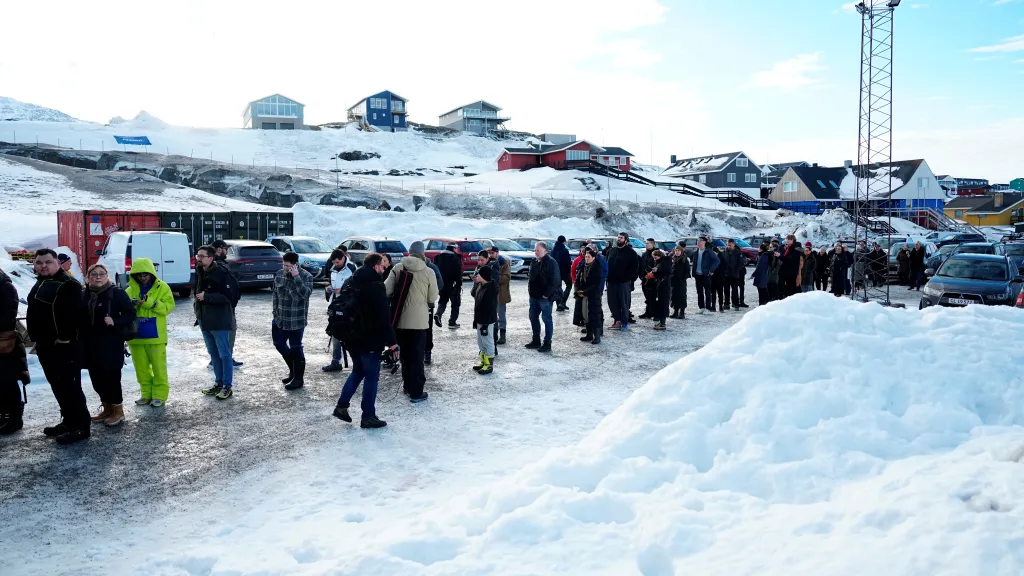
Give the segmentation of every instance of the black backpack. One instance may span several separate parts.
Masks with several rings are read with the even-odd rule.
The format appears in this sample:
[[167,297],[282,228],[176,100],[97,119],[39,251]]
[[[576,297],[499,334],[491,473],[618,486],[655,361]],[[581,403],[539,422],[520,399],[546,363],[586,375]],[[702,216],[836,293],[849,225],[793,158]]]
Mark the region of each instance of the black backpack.
[[333,299],[328,308],[329,319],[328,317],[327,333],[347,346],[356,341],[362,335],[364,322],[363,313],[358,304],[358,298],[359,290],[353,286],[349,278],[343,286],[339,294]]

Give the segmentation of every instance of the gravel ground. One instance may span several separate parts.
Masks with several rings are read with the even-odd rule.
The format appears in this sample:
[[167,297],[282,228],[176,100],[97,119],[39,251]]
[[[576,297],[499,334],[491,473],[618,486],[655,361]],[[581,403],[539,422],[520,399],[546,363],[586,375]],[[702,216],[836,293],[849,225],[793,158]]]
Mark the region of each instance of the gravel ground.
[[[246,364],[235,374],[235,397],[222,402],[198,393],[213,380],[205,349],[194,328],[190,304],[180,299],[168,325],[172,342],[171,398],[164,410],[131,405],[139,391],[132,375],[125,378],[126,422],[117,429],[94,427],[90,441],[62,448],[42,436],[41,428],[58,420],[57,407],[45,385],[30,386],[25,430],[0,442],[0,519],[0,574],[92,574],[119,565],[125,570],[142,556],[183,543],[195,543],[219,525],[221,531],[261,519],[245,518],[256,506],[254,490],[263,506],[299,506],[289,487],[301,485],[301,507],[312,516],[327,503],[350,500],[362,506],[374,504],[382,522],[389,514],[381,510],[394,498],[403,498],[403,509],[429,503],[467,485],[503,475],[541,456],[547,449],[577,441],[660,368],[699,348],[736,322],[743,313],[727,312],[670,320],[668,332],[654,332],[645,320],[628,333],[608,333],[600,347],[580,342],[569,313],[556,313],[554,353],[549,356],[522,349],[530,334],[524,281],[514,281],[507,346],[500,347],[494,375],[483,379],[470,370],[477,354],[470,305],[462,307],[461,330],[435,329],[434,365],[427,368],[429,402],[412,406],[401,393],[400,376],[382,376],[377,413],[390,424],[385,430],[369,432],[342,423],[330,416],[346,374],[323,374],[319,368],[328,362],[324,298],[315,291],[305,341],[309,366],[305,389],[287,393],[279,380],[287,370],[270,342],[270,293],[246,293],[239,307],[236,356]],[[893,295],[916,307],[917,295],[895,287]],[[634,293],[634,313],[642,309],[642,295]],[[747,284],[747,302],[756,301],[756,290]],[[99,400],[86,384],[90,408]],[[691,288],[691,313],[696,308]]]

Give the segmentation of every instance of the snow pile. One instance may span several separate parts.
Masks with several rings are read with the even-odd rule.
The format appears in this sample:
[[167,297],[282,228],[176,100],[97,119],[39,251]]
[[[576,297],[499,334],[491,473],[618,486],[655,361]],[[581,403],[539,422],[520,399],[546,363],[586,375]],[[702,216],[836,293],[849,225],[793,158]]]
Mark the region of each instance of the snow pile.
[[21,102],[12,98],[0,96],[0,121],[54,122],[59,123],[71,123],[80,121],[62,112],[33,104]]
[[130,128],[147,129],[164,129],[169,127],[170,125],[142,109],[132,120],[127,120],[119,116],[110,119],[107,125],[114,126],[122,126]]
[[[648,576],[679,574],[929,574],[1019,574],[1024,568],[1024,478],[1020,463],[1024,454],[1024,382],[1017,368],[1024,359],[1015,337],[1024,327],[1024,317],[1014,309],[979,307],[919,311],[886,309],[815,292],[757,309],[708,345],[661,371],[578,445],[552,454],[496,486],[426,511],[406,523],[391,526],[381,541],[363,542],[360,553],[303,567],[306,574],[640,574]],[[297,573],[293,557],[262,550],[247,573]],[[334,535],[310,547],[332,546]]]

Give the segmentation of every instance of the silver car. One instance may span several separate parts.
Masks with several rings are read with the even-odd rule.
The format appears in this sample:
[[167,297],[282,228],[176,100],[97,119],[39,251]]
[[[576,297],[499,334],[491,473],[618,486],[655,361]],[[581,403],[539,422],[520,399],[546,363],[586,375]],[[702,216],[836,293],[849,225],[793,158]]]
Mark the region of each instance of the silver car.
[[392,264],[396,264],[408,255],[408,249],[400,240],[379,236],[357,236],[347,238],[338,245],[347,249],[349,257],[353,263],[361,265],[366,255],[374,252],[388,255],[391,259]]
[[481,238],[476,240],[486,249],[493,247],[497,247],[499,254],[509,259],[511,271],[511,275],[528,275],[530,266],[535,259],[535,254],[511,239],[499,238]]

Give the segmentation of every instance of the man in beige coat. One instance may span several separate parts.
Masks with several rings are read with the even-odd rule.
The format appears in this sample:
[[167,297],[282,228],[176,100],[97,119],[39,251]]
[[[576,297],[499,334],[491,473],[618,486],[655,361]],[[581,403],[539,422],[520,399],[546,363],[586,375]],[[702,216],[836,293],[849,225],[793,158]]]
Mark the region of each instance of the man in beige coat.
[[423,242],[417,241],[410,244],[410,256],[404,259],[393,267],[385,282],[386,291],[389,298],[394,295],[403,271],[408,272],[412,278],[404,305],[399,313],[395,328],[397,342],[401,351],[403,388],[414,404],[426,400],[428,395],[424,390],[425,380],[424,361],[426,338],[430,320],[429,308],[438,299],[439,293],[435,273],[426,266],[425,249]]

